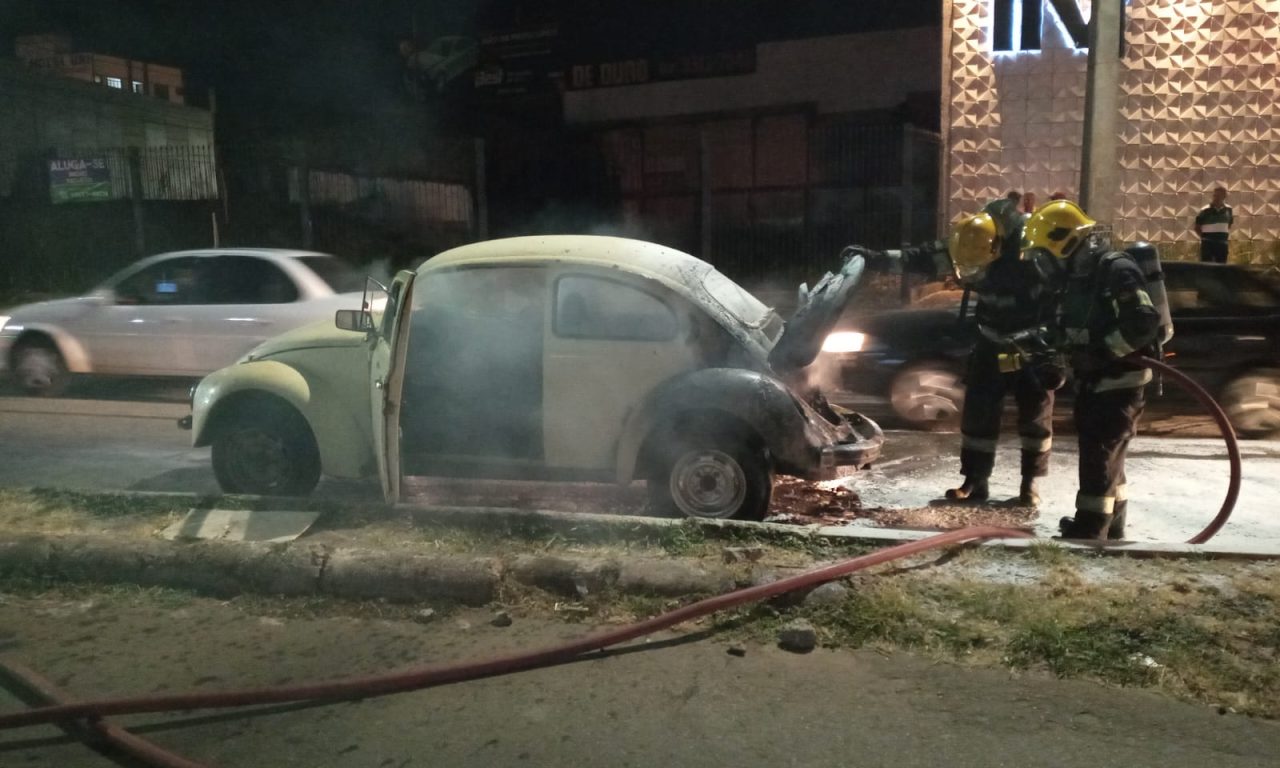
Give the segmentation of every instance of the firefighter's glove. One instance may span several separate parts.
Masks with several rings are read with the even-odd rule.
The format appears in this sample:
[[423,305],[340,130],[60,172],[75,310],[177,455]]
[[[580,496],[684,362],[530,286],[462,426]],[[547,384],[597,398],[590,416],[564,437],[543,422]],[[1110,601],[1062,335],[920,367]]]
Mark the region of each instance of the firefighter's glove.
[[896,271],[900,261],[900,253],[895,251],[882,251],[870,249],[860,245],[851,245],[844,248],[841,254],[842,263],[846,263],[855,256],[861,256],[864,260],[869,271],[884,272]]
[[1061,389],[1067,381],[1066,369],[1060,360],[1044,358],[1035,361],[1031,367],[1032,372],[1043,389],[1047,391],[1055,391]]

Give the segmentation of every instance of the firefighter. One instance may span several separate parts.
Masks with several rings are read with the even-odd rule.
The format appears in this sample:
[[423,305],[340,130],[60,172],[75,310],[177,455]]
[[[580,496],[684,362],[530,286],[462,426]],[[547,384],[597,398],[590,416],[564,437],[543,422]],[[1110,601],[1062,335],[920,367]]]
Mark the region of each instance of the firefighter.
[[[1021,455],[1021,486],[1015,502],[1026,507],[1039,505],[1036,479],[1047,474],[1052,438],[1052,413],[1055,391],[1062,384],[1062,372],[1050,366],[1031,365],[1002,339],[1052,321],[1054,298],[1041,273],[1021,260],[1018,248],[1022,225],[1020,213],[1010,197],[988,205],[985,209],[990,224],[983,223],[983,236],[974,235],[974,247],[954,246],[951,250],[958,275],[977,296],[975,315],[979,336],[968,360],[965,377],[966,393],[962,414],[961,485],[946,492],[947,499],[979,502],[989,499],[989,479],[993,469],[1005,396],[1011,392],[1017,405]],[[994,233],[998,257],[982,253],[981,246]]]
[[961,219],[954,228],[949,244],[938,242],[897,251],[886,251],[883,255],[902,263],[904,270],[938,274],[951,270],[978,297],[975,313],[979,339],[970,355],[965,376],[966,394],[962,413],[961,486],[945,491],[948,500],[978,502],[989,500],[989,479],[993,470],[1005,394],[1013,393],[1018,409],[1018,429],[1021,440],[1021,487],[1014,502],[1027,506],[1039,505],[1036,480],[1047,473],[1052,437],[1052,411],[1055,391],[1063,382],[1062,368],[1051,365],[1025,365],[1002,338],[1052,321],[1054,294],[1045,286],[1043,274],[1021,261],[1020,240],[1022,220],[1012,193],[1008,198],[991,202],[981,213]]
[[1123,538],[1127,506],[1124,464],[1126,452],[1145,404],[1144,386],[1153,378],[1150,371],[1122,361],[1135,352],[1153,354],[1162,317],[1148,293],[1142,271],[1131,255],[1111,249],[1109,241],[1095,234],[1097,225],[1073,201],[1053,201],[1038,209],[1025,224],[1022,247],[1027,262],[1052,261],[1063,266],[1066,280],[1059,323],[1060,345],[1067,353],[1078,391],[1073,410],[1079,445],[1079,487],[1074,516],[1060,520],[1061,536],[1070,539],[1106,540]]

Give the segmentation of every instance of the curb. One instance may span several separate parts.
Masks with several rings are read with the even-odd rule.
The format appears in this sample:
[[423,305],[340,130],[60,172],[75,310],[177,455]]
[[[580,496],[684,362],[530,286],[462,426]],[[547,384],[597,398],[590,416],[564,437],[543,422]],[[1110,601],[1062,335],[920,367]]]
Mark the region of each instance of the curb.
[[51,536],[28,534],[0,542],[0,578],[34,578],[59,581],[175,588],[221,598],[249,593],[291,597],[322,596],[407,603],[437,600],[479,607],[499,599],[503,585],[535,587],[559,596],[578,598],[600,592],[669,597],[721,593],[738,585],[733,571],[677,559],[639,558],[594,559],[522,554],[506,558],[434,554],[388,553],[365,549],[234,542],[174,542],[146,539],[119,540],[108,536],[79,534]]
[[[883,546],[922,539],[941,531],[880,528],[865,526],[802,525],[724,520],[704,520],[501,507],[426,506],[405,502],[394,505],[372,500],[348,499],[322,501],[312,498],[294,498],[141,491],[102,491],[93,495],[182,500],[196,506],[209,507],[230,502],[233,507],[260,510],[285,509],[324,511],[333,507],[405,514],[414,524],[433,523],[491,531],[503,525],[529,532],[579,531],[594,528],[613,535],[664,532],[691,526],[726,540],[738,535],[776,539],[823,538],[836,542]],[[1138,541],[1095,545],[1050,539],[1016,539],[987,540],[976,546],[1021,551],[1038,546],[1056,546],[1068,551],[1102,555],[1162,558],[1182,557],[1257,560],[1280,559],[1280,548],[1275,546],[1231,547],[1211,543],[1196,545],[1179,542]]]
[[[491,529],[501,525],[548,532],[594,528],[621,533],[651,532],[658,533],[691,526],[726,539],[736,534],[776,539],[814,538],[880,547],[924,539],[941,531],[881,528],[854,526],[795,525],[746,521],[681,519],[493,507],[427,507],[399,503],[394,509],[407,514],[415,524],[431,523]],[[1031,547],[1054,546],[1068,551],[1100,555],[1160,558],[1184,557],[1257,560],[1280,559],[1280,548],[1263,546],[1250,548],[1176,542],[1123,542],[1100,545],[1051,539],[987,539],[976,546],[1024,552]]]

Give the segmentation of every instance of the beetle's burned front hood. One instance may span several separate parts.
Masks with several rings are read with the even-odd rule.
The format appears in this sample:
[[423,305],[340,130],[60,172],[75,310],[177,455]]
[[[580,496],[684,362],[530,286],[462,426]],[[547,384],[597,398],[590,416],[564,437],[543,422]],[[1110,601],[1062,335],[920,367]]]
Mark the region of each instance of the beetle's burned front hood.
[[356,347],[365,343],[366,333],[341,330],[335,327],[334,322],[330,319],[303,326],[267,340],[250,351],[242,361],[249,361],[272,357],[284,353],[308,349]]
[[838,273],[827,273],[811,291],[802,284],[799,306],[786,325],[785,329],[769,354],[769,362],[778,373],[787,373],[808,366],[816,359],[828,334],[832,331],[860,282],[865,270],[865,259],[855,254],[849,258]]

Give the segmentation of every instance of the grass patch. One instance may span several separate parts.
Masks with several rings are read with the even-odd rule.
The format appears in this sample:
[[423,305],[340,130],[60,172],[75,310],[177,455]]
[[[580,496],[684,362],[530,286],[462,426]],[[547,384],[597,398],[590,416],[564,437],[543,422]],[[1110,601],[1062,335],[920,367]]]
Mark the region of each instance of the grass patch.
[[[835,605],[803,606],[788,610],[768,605],[752,607],[718,622],[723,628],[736,627],[760,641],[772,643],[778,624],[800,615],[814,622],[826,646],[908,650],[940,659],[1047,672],[1059,677],[1092,679],[1116,685],[1152,687],[1185,699],[1215,704],[1253,715],[1280,716],[1280,565],[1227,563],[1151,565],[1122,561],[1106,563],[1129,575],[1090,583],[1054,553],[1040,582],[1029,584],[998,584],[941,571],[854,577],[847,599]],[[1238,571],[1237,594],[1226,596],[1211,586],[1194,587],[1199,575],[1208,574],[1219,580],[1223,572]],[[1027,553],[1026,559],[1040,563],[1044,553]]]

